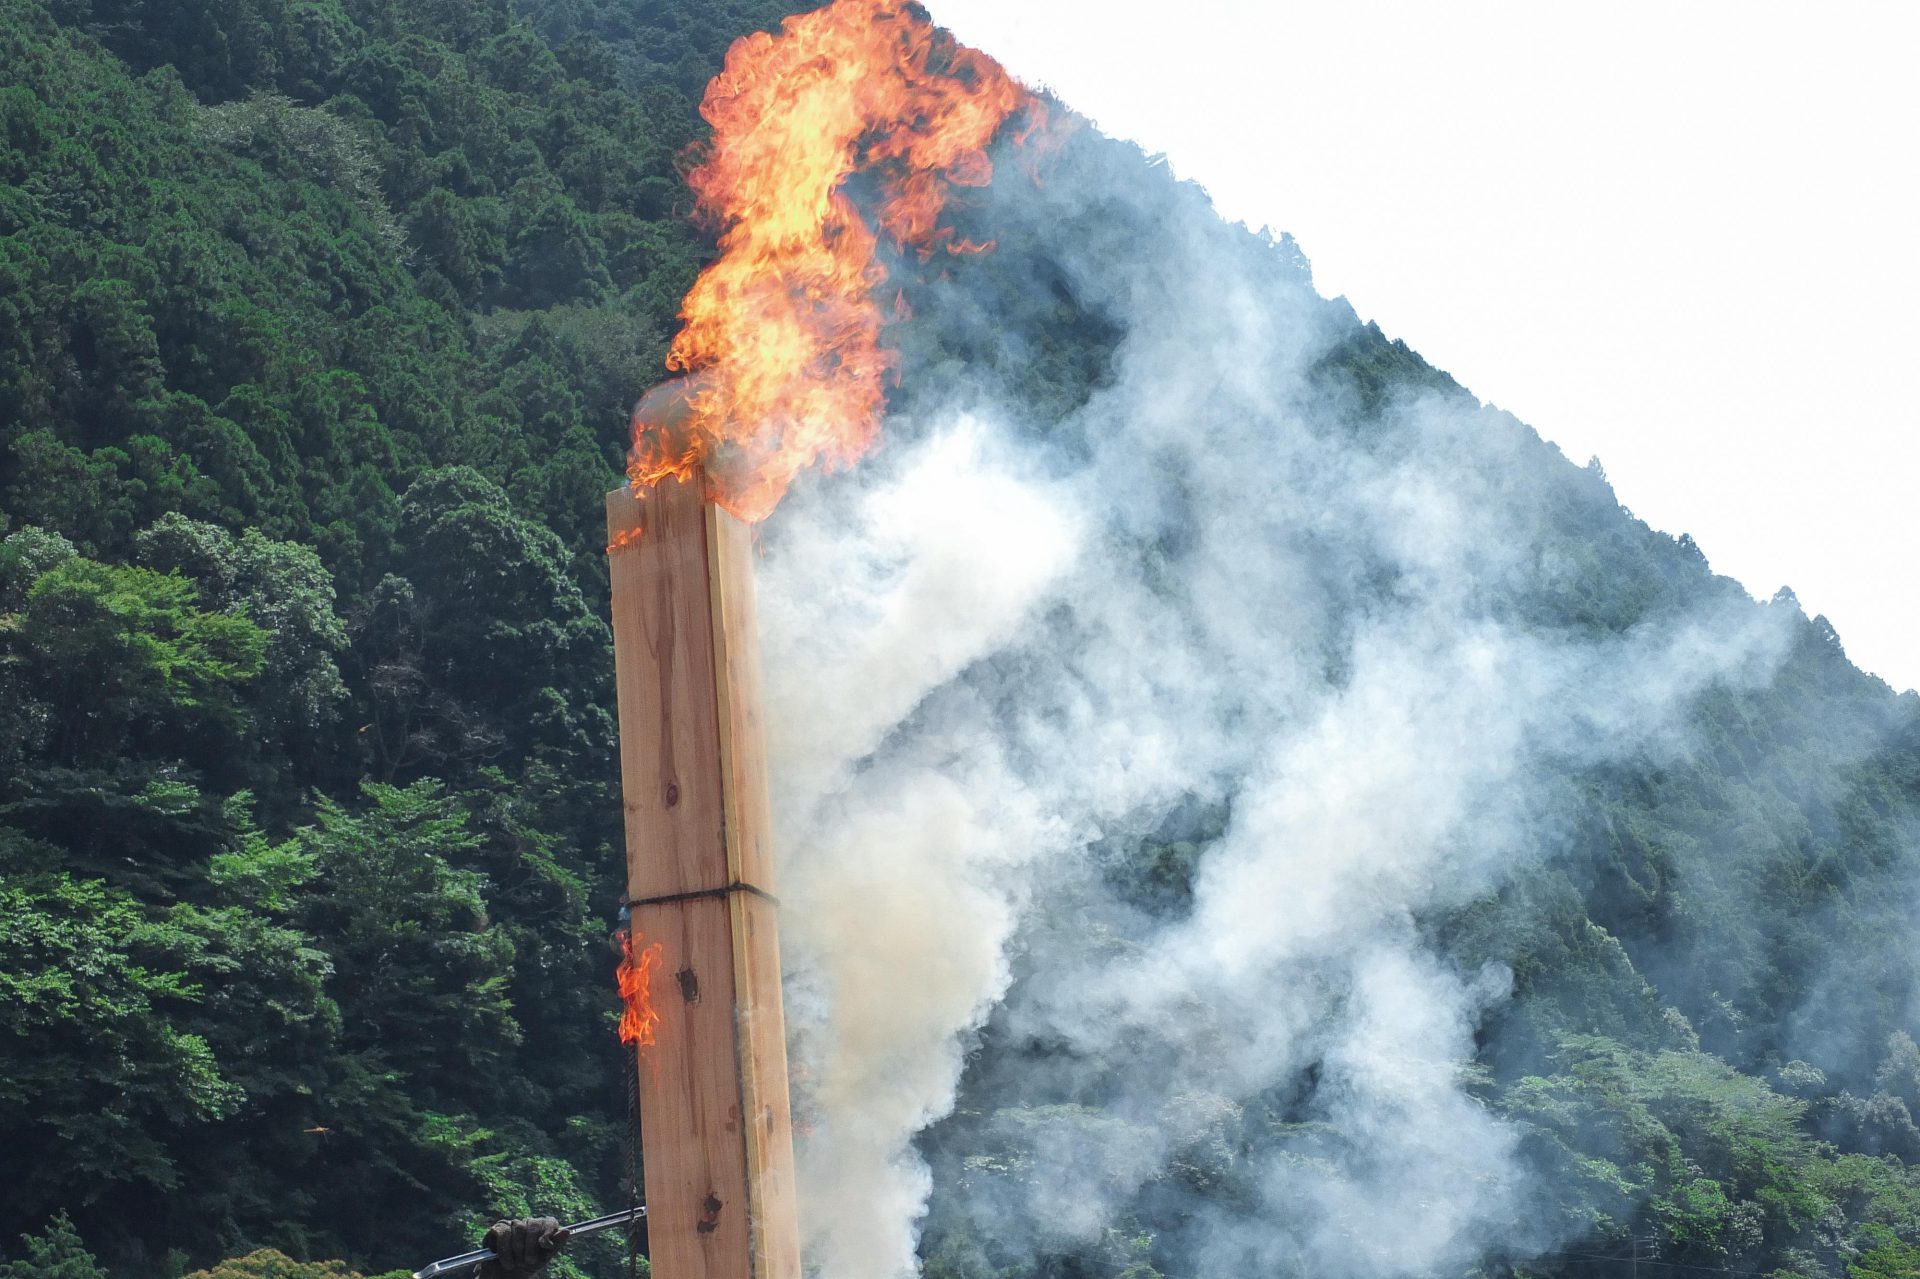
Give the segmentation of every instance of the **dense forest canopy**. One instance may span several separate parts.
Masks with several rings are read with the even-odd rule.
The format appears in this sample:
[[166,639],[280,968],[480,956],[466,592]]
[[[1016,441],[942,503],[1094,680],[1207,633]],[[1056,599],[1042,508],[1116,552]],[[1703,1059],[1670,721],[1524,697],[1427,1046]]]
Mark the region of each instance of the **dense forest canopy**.
[[656,377],[680,297],[706,251],[675,166],[700,125],[694,105],[731,39],[782,15],[777,3],[511,6],[503,3],[7,4],[0,25],[0,570],[1,866],[7,910],[1,930],[0,1185],[31,1230],[63,1216],[115,1273],[152,1274],[262,1245],[384,1269],[441,1255],[494,1211],[581,1212],[619,1194],[625,1123],[605,944],[620,867],[598,497],[619,478],[630,399]]
[[[447,1253],[495,1213],[590,1214],[621,1201],[626,1121],[607,940],[621,866],[599,495],[619,478],[628,406],[658,375],[681,297],[711,249],[681,178],[703,88],[731,41],[808,5],[790,0],[213,0],[0,0],[0,876],[0,1189],[2,1279],[169,1275],[309,1279],[398,1270]],[[1419,925],[1465,966],[1495,959],[1513,971],[1513,993],[1483,1030],[1475,1097],[1513,1126],[1555,1192],[1547,1257],[1487,1257],[1482,1274],[1603,1275],[1640,1240],[1673,1272],[1879,1279],[1920,1274],[1920,967],[1910,923],[1920,892],[1920,706],[1851,667],[1832,629],[1781,595],[1792,643],[1765,687],[1711,689],[1690,712],[1699,747],[1674,760],[1569,773],[1582,817],[1570,855]],[[1106,1121],[1099,1091],[1020,1093],[1018,1063],[1046,1051],[1004,1016],[985,1027],[956,1112],[922,1142],[936,1179],[921,1255],[936,1278],[1197,1274],[1192,1197],[1240,1203],[1248,1156],[1311,1127],[1299,1089],[1232,1099],[1091,1238],[1037,1245],[959,1212],[957,1187],[1019,1181],[1057,1133]],[[1125,329],[1048,231],[1005,220],[984,195],[955,213],[995,253],[955,263],[892,262],[920,324],[900,333],[900,410],[956,366],[1021,406],[1037,435],[1109,380]],[[1491,425],[1514,483],[1542,493],[1562,573],[1497,605],[1542,632],[1625,633],[1688,602],[1739,594],[1690,542],[1652,532],[1619,508],[1598,467],[1577,468],[1514,423]],[[1392,449],[1391,407],[1413,396],[1471,397],[1340,303],[1315,310],[1334,337],[1313,378],[1346,429]],[[1128,185],[1087,199],[1071,231],[1089,254],[1153,256],[1160,227],[1212,224],[1203,195],[1089,130],[1067,145]],[[1225,815],[1202,806],[1165,828],[1098,846],[1099,879],[1148,918],[1179,918]],[[1309,289],[1292,245],[1221,228],[1247,275],[1276,291]],[[950,271],[994,318],[990,331],[935,294]],[[609,1244],[557,1263],[561,1275],[620,1272]]]

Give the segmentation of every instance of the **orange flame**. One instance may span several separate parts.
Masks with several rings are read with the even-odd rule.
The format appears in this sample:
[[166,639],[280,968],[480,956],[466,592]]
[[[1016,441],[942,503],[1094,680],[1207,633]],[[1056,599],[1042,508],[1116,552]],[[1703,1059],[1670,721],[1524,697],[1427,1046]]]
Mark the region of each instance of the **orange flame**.
[[[629,473],[636,487],[703,471],[710,498],[750,523],[766,518],[802,468],[849,466],[875,444],[892,355],[879,346],[884,314],[875,294],[886,274],[875,255],[881,233],[918,254],[979,252],[988,247],[957,239],[939,223],[951,187],[986,185],[993,173],[985,150],[1007,118],[1025,107],[1036,128],[1043,118],[1040,102],[991,58],[935,30],[922,8],[908,0],[835,0],[823,10],[786,19],[778,36],[759,32],[735,42],[700,108],[715,132],[690,180],[702,210],[720,226],[720,256],[698,279],[683,302],[683,327],[668,353],[668,369],[690,375],[651,392],[635,409]],[[872,174],[878,201],[874,227],[864,220],[843,188],[854,174]]]
[[637,938],[630,930],[623,938],[622,958],[618,971],[618,987],[625,1006],[618,1033],[622,1043],[645,1047],[655,1044],[655,1029],[660,1017],[652,1002],[652,978],[663,953],[663,944],[655,942],[636,952]]

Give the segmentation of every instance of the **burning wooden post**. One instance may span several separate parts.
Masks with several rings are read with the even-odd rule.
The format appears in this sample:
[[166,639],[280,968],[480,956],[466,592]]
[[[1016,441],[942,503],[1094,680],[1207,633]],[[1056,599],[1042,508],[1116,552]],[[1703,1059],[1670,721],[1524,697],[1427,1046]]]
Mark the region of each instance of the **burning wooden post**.
[[749,527],[705,499],[700,483],[669,478],[638,490],[629,485],[608,495],[607,508],[630,904],[636,952],[658,947],[648,968],[653,1043],[638,1046],[644,1175],[652,1268],[659,1279],[800,1279],[800,1265],[777,920],[771,877],[768,803]]
[[[642,1142],[653,1265],[662,1279],[800,1279],[788,1092],[747,524],[768,515],[801,470],[852,464],[876,442],[894,357],[881,341],[885,271],[875,251],[883,239],[920,257],[982,250],[940,224],[949,190],[990,180],[989,148],[1011,115],[1024,115],[1030,132],[1045,122],[1044,106],[994,61],[935,30],[921,7],[901,0],[836,0],[732,46],[700,109],[714,129],[687,181],[718,233],[719,253],[692,284],[665,365],[685,377],[654,388],[635,406],[628,486],[607,499],[632,924],[640,947],[622,985],[644,985],[652,1010],[630,1010],[630,1029],[655,1041],[640,1048]],[[871,223],[844,188],[856,172],[874,176]]]

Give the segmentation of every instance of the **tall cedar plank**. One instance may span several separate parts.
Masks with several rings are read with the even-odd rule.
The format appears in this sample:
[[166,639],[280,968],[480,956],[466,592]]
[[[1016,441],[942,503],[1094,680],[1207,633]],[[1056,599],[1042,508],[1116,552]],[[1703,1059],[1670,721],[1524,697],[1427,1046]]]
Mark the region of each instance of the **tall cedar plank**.
[[698,486],[668,481],[638,494],[618,489],[607,501],[630,895],[640,943],[663,946],[652,993],[659,1016],[654,1046],[640,1049],[643,1149],[652,1267],[659,1279],[799,1279],[800,1268],[777,931],[768,846],[769,826],[749,529],[703,500]]

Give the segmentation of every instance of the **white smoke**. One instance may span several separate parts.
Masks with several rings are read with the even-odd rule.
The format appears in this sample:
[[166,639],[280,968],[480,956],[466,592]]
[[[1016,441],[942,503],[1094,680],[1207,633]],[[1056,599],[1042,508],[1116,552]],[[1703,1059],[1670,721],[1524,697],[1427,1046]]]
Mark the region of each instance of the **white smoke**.
[[[995,1234],[1043,1245],[1092,1236],[1111,1207],[1233,1121],[1239,1100],[1313,1071],[1311,1138],[1276,1137],[1252,1177],[1261,1201],[1232,1213],[1201,1200],[1210,1263],[1364,1276],[1416,1274],[1492,1247],[1538,1248],[1511,1134],[1471,1089],[1475,1026],[1508,990],[1505,972],[1453,970],[1418,925],[1423,913],[1471,901],[1560,846],[1556,781],[1570,766],[1685,749],[1683,711],[1704,687],[1765,679],[1782,641],[1764,609],[1726,605],[1595,639],[1538,631],[1501,602],[1574,571],[1542,551],[1544,511],[1530,480],[1550,450],[1508,418],[1452,396],[1400,406],[1369,439],[1338,427],[1307,373],[1338,329],[1338,313],[1303,287],[1275,288],[1211,233],[1170,226],[1149,267],[1106,287],[1127,334],[1110,384],[1045,438],[1015,429],[989,408],[900,424],[905,442],[859,472],[801,486],[769,529],[761,589],[804,1194],[810,1265],[833,1279],[894,1279],[911,1273],[931,1182],[914,1137],[953,1108],[972,1037],[1009,990],[1016,937],[1032,970],[1008,1023],[1061,1049],[1032,1068],[1039,1083],[1099,1075],[1102,1116],[1011,1110],[1032,1166],[975,1189]],[[1224,833],[1204,855],[1186,918],[1150,928],[1100,896],[1090,864],[1103,844],[1144,835],[1195,802],[1231,812]],[[1113,245],[1086,244],[1086,287],[1111,268]]]
[[898,1273],[910,1264],[928,1177],[907,1144],[950,1100],[962,1068],[960,1031],[975,1025],[1007,985],[1003,949],[1015,926],[1024,862],[1052,843],[1054,824],[1007,769],[992,737],[960,731],[882,752],[885,740],[911,718],[967,715],[968,694],[949,683],[977,657],[1013,641],[1028,610],[1076,552],[1076,523],[1043,493],[990,466],[977,423],[960,423],[883,483],[787,528],[762,600],[769,684],[768,715],[780,823],[790,850],[782,880],[787,948],[798,955],[790,997],[799,1099],[821,1118],[802,1150],[807,1219],[820,1265],[834,1274]]

